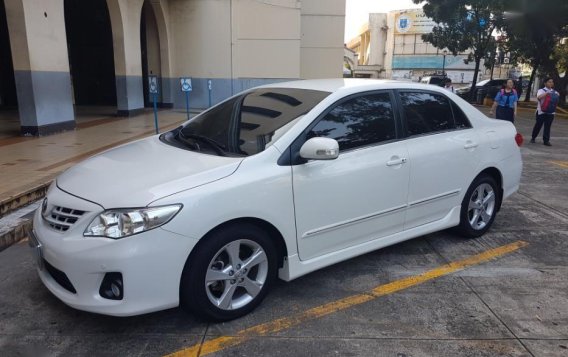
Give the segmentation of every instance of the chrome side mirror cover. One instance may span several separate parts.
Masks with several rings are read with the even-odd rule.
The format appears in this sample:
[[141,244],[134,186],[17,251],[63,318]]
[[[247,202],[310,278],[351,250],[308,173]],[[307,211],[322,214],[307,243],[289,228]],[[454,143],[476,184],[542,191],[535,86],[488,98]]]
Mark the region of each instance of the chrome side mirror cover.
[[300,155],[303,159],[314,160],[332,160],[337,158],[339,154],[339,146],[338,142],[334,139],[318,137],[314,137],[306,141],[302,146],[300,150]]

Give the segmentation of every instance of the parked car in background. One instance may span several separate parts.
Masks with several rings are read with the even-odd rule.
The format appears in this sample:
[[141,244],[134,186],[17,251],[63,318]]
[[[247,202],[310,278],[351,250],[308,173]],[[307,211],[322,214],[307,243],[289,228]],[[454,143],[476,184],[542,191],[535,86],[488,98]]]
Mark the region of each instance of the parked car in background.
[[425,84],[429,84],[436,85],[441,87],[444,86],[444,82],[447,77],[443,76],[425,76],[427,77],[423,77],[420,79],[420,83]]
[[55,180],[34,217],[30,239],[41,280],[54,295],[73,308],[109,315],[128,316],[181,306],[208,319],[220,321],[241,317],[259,305],[278,276],[286,282],[330,265],[390,245],[454,226],[463,237],[479,237],[491,227],[503,201],[518,189],[522,167],[519,135],[511,122],[490,119],[455,94],[435,86],[384,80],[332,79],[278,83],[244,91],[203,112],[172,131],[114,148],[73,166]]
[[474,90],[473,96],[474,97],[469,97],[470,86],[461,88],[456,90],[455,93],[459,96],[467,100],[473,98],[473,101],[479,104],[483,104],[483,99],[489,94],[492,100],[497,93],[506,83],[507,79],[487,79],[477,83]]

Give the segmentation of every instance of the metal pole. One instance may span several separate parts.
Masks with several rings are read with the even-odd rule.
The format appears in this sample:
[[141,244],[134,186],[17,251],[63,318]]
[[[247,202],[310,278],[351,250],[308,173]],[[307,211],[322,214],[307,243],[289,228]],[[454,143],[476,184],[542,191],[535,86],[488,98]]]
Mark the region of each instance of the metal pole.
[[153,106],[154,112],[155,126],[156,134],[159,134],[158,120],[157,109],[157,93],[154,93],[153,96]]
[[446,56],[444,53],[443,58],[443,62],[442,75],[445,76],[445,64]]
[[186,106],[187,116],[187,120],[191,119],[190,118],[189,103],[189,91],[184,92],[186,93]]
[[211,99],[211,88],[208,87],[208,107],[211,107],[212,104]]

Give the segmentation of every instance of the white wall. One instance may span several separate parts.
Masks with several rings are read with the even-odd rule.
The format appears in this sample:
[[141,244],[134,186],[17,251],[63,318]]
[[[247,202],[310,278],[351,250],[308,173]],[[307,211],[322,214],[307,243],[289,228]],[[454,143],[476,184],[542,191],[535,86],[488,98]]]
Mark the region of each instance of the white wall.
[[260,1],[256,0],[241,0],[232,2],[233,18],[233,41],[235,45],[233,49],[233,74],[235,78],[298,78],[300,74],[300,5],[299,1],[283,0]]
[[195,77],[210,78],[231,78],[231,6],[230,1],[224,0],[171,0],[169,4],[172,46],[171,51],[173,58],[174,68],[172,72],[174,77],[180,77],[190,74]]
[[342,77],[345,17],[345,0],[302,0],[301,23],[301,78],[317,78]]

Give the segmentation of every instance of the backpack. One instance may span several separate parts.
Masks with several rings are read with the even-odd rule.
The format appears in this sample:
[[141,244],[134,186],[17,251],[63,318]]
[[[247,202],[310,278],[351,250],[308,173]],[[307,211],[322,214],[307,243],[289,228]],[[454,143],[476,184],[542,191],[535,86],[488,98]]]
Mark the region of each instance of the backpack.
[[553,90],[546,93],[548,94],[542,99],[541,100],[540,105],[541,103],[541,111],[544,113],[551,114],[555,112],[559,100],[559,96],[556,91]]
[[[509,103],[511,94],[513,94],[518,97],[516,89],[515,90],[513,87],[512,92],[508,93],[510,94],[506,96],[507,98],[507,102],[506,100],[505,106],[509,106]],[[501,96],[505,96],[505,89],[503,88],[500,90]]]

